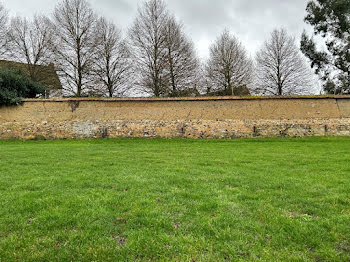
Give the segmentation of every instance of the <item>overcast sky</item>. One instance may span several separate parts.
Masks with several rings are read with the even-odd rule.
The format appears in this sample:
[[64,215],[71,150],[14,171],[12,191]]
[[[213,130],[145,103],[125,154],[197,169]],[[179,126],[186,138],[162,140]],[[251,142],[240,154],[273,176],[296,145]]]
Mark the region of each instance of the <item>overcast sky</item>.
[[[303,21],[307,0],[166,0],[170,11],[174,13],[185,24],[185,29],[188,34],[193,40],[197,48],[199,55],[205,59],[208,55],[208,47],[222,31],[226,28],[239,38],[246,47],[249,53],[253,56],[255,52],[262,44],[272,30],[277,27],[284,27],[299,40],[302,30],[308,28]],[[126,31],[131,24],[136,15],[137,7],[144,1],[140,0],[90,0],[92,7],[96,10],[98,14],[113,20],[122,29]],[[10,15],[20,15],[29,17],[36,13],[50,14],[56,4],[57,0],[0,0],[10,12]]]

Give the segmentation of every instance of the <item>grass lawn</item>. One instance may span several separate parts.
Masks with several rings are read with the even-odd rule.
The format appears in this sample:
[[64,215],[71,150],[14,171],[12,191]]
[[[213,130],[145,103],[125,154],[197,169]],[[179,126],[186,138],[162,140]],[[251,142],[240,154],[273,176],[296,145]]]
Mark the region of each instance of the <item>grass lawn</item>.
[[0,261],[204,261],[257,261],[350,261],[350,138],[311,138],[306,139],[208,140],[143,140],[139,139],[66,141],[0,141]]

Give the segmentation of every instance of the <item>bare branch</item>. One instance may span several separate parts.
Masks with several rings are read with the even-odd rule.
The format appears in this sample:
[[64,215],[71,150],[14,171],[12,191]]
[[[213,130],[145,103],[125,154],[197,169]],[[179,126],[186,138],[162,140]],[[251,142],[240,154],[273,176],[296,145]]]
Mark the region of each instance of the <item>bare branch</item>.
[[7,11],[1,3],[0,4],[0,58],[3,58],[7,50],[7,39],[8,21],[8,13]]
[[138,10],[138,15],[133,24],[129,32],[129,37],[130,45],[132,48],[132,54],[135,71],[138,76],[137,84],[141,91],[152,96],[164,96],[167,92],[168,81],[166,71],[166,61],[167,55],[165,47],[166,38],[164,34],[165,27],[168,17],[168,12],[164,3],[162,0],[147,0]]
[[27,69],[30,76],[34,81],[40,81],[39,77],[43,75],[40,71],[41,70],[40,65],[49,64],[51,61],[51,48],[53,36],[53,32],[50,26],[49,19],[43,16],[35,16],[33,20],[29,22],[26,18],[16,17],[11,19],[10,28],[8,34],[9,48],[11,57],[19,62],[27,64]]
[[55,54],[56,66],[58,67],[60,74],[64,81],[64,87],[66,91],[77,96],[87,95],[89,89],[92,84],[91,71],[95,55],[97,45],[97,41],[95,34],[96,17],[88,2],[85,0],[62,0],[56,7],[53,16],[53,21],[52,25],[56,35],[55,42],[53,46],[53,50]]
[[213,91],[228,95],[235,95],[235,91],[240,87],[245,87],[251,83],[252,77],[253,64],[250,58],[248,57],[245,49],[239,41],[227,31],[225,30],[210,48],[210,57],[205,67],[206,74],[211,86],[211,92]]
[[113,23],[107,22],[104,18],[100,18],[97,24],[96,34],[99,41],[97,48],[93,70],[93,74],[96,79],[96,87],[94,92],[100,93],[100,95],[107,95],[111,97],[115,96],[122,97],[129,91],[131,70],[130,56],[130,52],[125,41],[122,40],[121,33]]
[[196,85],[198,81],[199,62],[196,56],[193,43],[187,38],[182,29],[182,25],[177,22],[174,16],[170,16],[166,24],[164,33],[166,37],[165,42],[167,57],[167,62],[166,69],[169,81],[169,96],[186,96],[192,89],[196,89]]
[[272,32],[269,40],[265,42],[263,46],[256,56],[256,82],[254,86],[254,92],[263,95],[281,95],[304,94],[312,93],[312,73],[303,59],[293,37],[289,36],[283,28]]

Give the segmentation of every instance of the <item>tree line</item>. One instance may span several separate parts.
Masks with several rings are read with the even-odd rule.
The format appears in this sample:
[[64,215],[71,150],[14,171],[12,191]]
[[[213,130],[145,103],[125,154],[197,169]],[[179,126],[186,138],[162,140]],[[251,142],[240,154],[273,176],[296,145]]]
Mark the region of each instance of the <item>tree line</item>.
[[[241,95],[243,90],[249,90],[248,94],[265,95],[280,95],[309,94],[313,92],[313,74],[310,67],[293,37],[284,29],[275,29],[257,53],[254,59],[249,56],[246,49],[236,36],[225,29],[210,46],[209,58],[205,61],[199,61],[193,42],[185,33],[183,24],[168,9],[163,0],[146,0],[138,9],[136,18],[125,36],[114,23],[96,14],[87,0],[61,0],[55,7],[51,16],[37,15],[30,19],[18,16],[10,18],[4,6],[0,4],[0,59],[9,59],[26,64],[31,79],[39,81],[40,65],[53,63],[62,83],[64,94],[70,96],[102,96],[117,97],[137,95],[144,95],[158,97],[170,97],[189,96],[205,94],[210,95]],[[350,80],[349,74],[350,62],[349,12],[350,0],[318,0],[308,2],[306,22],[315,27],[315,33],[327,37],[327,51],[319,52],[313,39],[303,34],[300,49],[311,62],[311,66],[323,81],[325,92],[340,94],[348,93]],[[332,12],[335,8],[339,13]]]

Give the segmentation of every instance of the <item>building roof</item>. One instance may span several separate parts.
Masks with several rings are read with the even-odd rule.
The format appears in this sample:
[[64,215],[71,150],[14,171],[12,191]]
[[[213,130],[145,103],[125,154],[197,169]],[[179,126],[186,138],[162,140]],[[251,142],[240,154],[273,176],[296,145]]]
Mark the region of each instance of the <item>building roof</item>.
[[[40,68],[38,75],[38,82],[44,86],[45,88],[58,90],[62,89],[62,85],[57,74],[53,64],[48,64],[50,65],[38,65],[38,68]],[[22,70],[25,74],[29,75],[27,64],[23,63],[5,60],[0,60],[0,69],[8,68],[13,69],[18,69]]]

